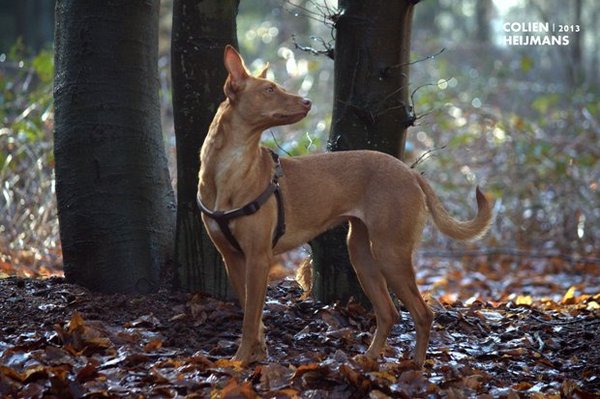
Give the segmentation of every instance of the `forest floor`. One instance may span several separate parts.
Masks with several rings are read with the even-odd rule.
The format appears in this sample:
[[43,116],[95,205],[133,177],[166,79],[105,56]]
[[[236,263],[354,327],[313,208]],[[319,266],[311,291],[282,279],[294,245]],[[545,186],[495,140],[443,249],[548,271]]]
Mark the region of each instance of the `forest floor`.
[[362,356],[374,331],[374,317],[358,303],[324,305],[303,297],[296,282],[286,278],[270,286],[264,314],[270,357],[264,362],[245,368],[229,360],[238,345],[242,316],[241,310],[233,303],[222,302],[205,296],[164,291],[148,296],[102,295],[65,282],[61,277],[41,279],[10,277],[0,278],[0,393],[1,397],[56,398],[144,397],[233,398],[275,397],[282,398],[417,398],[421,397],[536,398],[600,398],[600,269],[599,265],[553,259],[528,260],[500,257],[451,261],[427,258],[418,273],[420,285],[436,315],[427,360],[423,369],[416,369],[410,360],[415,336],[411,318],[402,307],[402,319],[394,328],[383,356],[377,363]]

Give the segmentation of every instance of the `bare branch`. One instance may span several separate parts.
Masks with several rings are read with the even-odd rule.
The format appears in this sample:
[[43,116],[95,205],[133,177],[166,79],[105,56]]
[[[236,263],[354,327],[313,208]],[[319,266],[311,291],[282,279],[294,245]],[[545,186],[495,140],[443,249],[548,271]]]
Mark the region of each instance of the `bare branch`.
[[279,150],[285,153],[289,156],[291,157],[292,155],[281,146],[277,140],[277,139],[274,133],[273,129],[269,129],[269,133],[270,133],[275,144]]
[[442,150],[446,148],[446,145],[445,145],[441,147],[436,147],[428,150],[423,153],[418,159],[413,162],[410,166],[411,169],[416,167],[420,163],[426,159],[429,158],[432,153]]
[[301,5],[294,3],[290,0],[284,0],[284,5],[288,5],[290,8],[284,8],[295,16],[299,16],[301,14],[310,19],[321,22],[334,28],[337,21],[341,13],[338,9],[331,6],[326,2],[323,4],[318,4],[312,0],[308,2],[317,10],[315,11]]
[[389,72],[389,70],[399,68],[406,66],[411,65],[431,59],[433,59],[441,54],[446,50],[443,47],[440,51],[435,54],[424,57],[424,58],[413,61],[406,63],[393,65],[386,68],[386,72]]
[[314,48],[316,47],[302,45],[298,43],[295,35],[292,35],[292,40],[296,48],[302,51],[310,53],[314,55],[326,55],[329,59],[334,59],[335,26],[341,13],[338,9],[331,6],[326,2],[319,4],[315,0],[310,0],[306,3],[311,5],[314,10],[299,4],[294,3],[290,0],[284,0],[284,4],[289,8],[282,7],[294,15],[297,16],[301,14],[308,18],[322,23],[331,27],[331,40],[327,41],[321,37],[311,36],[311,40],[320,42],[322,49]]
[[381,76],[381,77],[385,77],[388,73],[394,69],[400,68],[406,66],[412,65],[421,62],[431,59],[433,59],[445,51],[445,48],[443,48],[435,54],[424,57],[424,58],[413,61],[406,63],[396,64],[385,68],[380,72]]
[[323,38],[311,36],[312,41],[320,41],[324,49],[317,49],[313,47],[309,46],[305,46],[298,43],[295,35],[292,35],[292,41],[295,47],[300,50],[306,52],[310,53],[317,56],[320,55],[325,55],[329,58],[333,60],[335,55],[334,48],[332,41],[326,43]]
[[417,88],[412,91],[410,96],[411,100],[411,104],[414,108],[414,96],[418,90],[419,90],[425,87],[433,86],[437,86],[441,83],[448,83],[448,81],[449,80],[445,79],[437,83],[429,83],[418,86]]

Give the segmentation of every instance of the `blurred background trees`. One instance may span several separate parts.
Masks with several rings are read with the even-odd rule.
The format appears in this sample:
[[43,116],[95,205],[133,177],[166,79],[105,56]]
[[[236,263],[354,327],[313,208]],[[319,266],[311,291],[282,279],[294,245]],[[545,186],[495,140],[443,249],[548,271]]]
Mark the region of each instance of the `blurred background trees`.
[[[456,216],[465,217],[472,204],[472,186],[478,184],[496,198],[497,221],[484,242],[472,246],[454,243],[431,231],[426,234],[421,254],[455,254],[485,247],[487,252],[538,253],[597,259],[600,255],[600,186],[599,150],[596,143],[600,135],[599,64],[600,4],[592,1],[526,0],[494,1],[489,0],[423,1],[415,7],[411,60],[437,56],[411,65],[411,97],[417,118],[416,125],[408,130],[406,161],[411,163],[429,150],[436,149],[416,166],[433,182],[443,200]],[[52,78],[52,47],[28,43],[25,34],[16,29],[16,1],[1,0],[0,9],[1,29],[14,29],[10,36],[3,31],[0,52],[0,175],[2,194],[0,198],[0,267],[10,272],[12,265],[24,265],[23,273],[33,274],[54,272],[61,263],[53,197],[51,139],[53,116],[50,87]],[[333,46],[332,26],[336,17],[337,3],[312,0],[243,0],[240,5],[237,23],[240,48],[254,71],[269,60],[272,66],[270,75],[289,89],[313,99],[314,106],[308,118],[291,128],[279,128],[264,134],[265,143],[294,155],[325,150],[331,118],[333,86],[333,63],[327,56],[297,49],[296,44],[326,54]],[[580,33],[570,33],[570,46],[505,46],[502,23],[532,21],[582,25]],[[176,184],[169,53],[172,2],[165,0],[161,4],[159,57],[163,135],[171,158],[171,177]],[[285,261],[296,262],[302,251],[290,255]]]
[[55,0],[24,0],[16,1],[4,0],[0,2],[0,48],[7,49],[14,45],[19,39],[29,49],[34,52],[38,52],[54,40],[54,10]]

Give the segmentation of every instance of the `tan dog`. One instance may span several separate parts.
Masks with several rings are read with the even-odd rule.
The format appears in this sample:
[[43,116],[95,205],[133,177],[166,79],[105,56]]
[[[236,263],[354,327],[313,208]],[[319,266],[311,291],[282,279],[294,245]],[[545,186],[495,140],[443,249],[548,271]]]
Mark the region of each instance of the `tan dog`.
[[[381,353],[387,337],[399,314],[387,291],[391,289],[405,305],[415,322],[416,334],[415,362],[421,365],[425,360],[433,314],[420,295],[416,284],[412,263],[413,250],[419,242],[428,211],[439,229],[446,235],[459,240],[475,239],[486,232],[492,220],[491,207],[484,195],[477,189],[478,214],[471,221],[461,222],[450,217],[425,179],[394,157],[373,151],[354,151],[318,154],[281,159],[281,166],[268,149],[260,146],[261,132],[270,127],[294,123],[305,117],[312,105],[309,100],[288,93],[278,85],[265,79],[266,69],[256,77],[250,75],[240,55],[230,46],[226,46],[224,60],[229,75],[224,86],[226,98],[217,111],[201,150],[201,166],[199,176],[198,201],[204,212],[203,221],[213,241],[222,255],[232,284],[244,310],[241,344],[233,358],[246,364],[263,359],[266,355],[262,318],[269,268],[274,255],[293,249],[338,224],[348,221],[350,225],[347,241],[350,258],[362,286],[373,306],[377,322],[375,335],[366,355],[375,359]],[[285,216],[285,233],[278,239],[284,229],[281,220]],[[221,216],[229,210],[229,217]]]

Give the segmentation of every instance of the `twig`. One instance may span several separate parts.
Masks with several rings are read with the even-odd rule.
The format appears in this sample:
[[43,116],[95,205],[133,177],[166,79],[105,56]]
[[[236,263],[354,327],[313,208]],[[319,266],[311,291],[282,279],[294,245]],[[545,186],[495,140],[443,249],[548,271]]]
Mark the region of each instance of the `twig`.
[[327,42],[322,38],[314,36],[311,36],[311,39],[315,41],[320,41],[324,48],[323,50],[318,50],[313,47],[309,46],[305,46],[298,43],[295,35],[292,35],[292,41],[295,47],[301,51],[308,52],[316,56],[321,55],[326,55],[329,59],[334,59],[334,48],[331,44],[331,41]]
[[419,90],[425,87],[432,86],[439,86],[440,82],[445,83],[449,82],[447,81],[449,80],[445,79],[437,83],[427,83],[419,86],[412,91],[410,96],[411,100],[411,103],[414,107],[414,96],[418,90]]
[[446,145],[443,145],[445,146],[433,148],[426,151],[415,161],[410,165],[410,167],[411,169],[416,167],[419,163],[431,154],[436,151],[442,150],[446,148]]
[[292,13],[294,16],[298,16],[301,12],[305,17],[321,22],[334,28],[337,21],[340,15],[340,11],[332,7],[331,8],[327,2],[325,5],[319,5],[312,1],[308,2],[311,4],[318,10],[317,12],[310,10],[307,8],[298,4],[293,3],[291,0],[285,0],[284,3],[300,11],[300,12],[287,9],[287,11]]
[[309,142],[308,146],[306,148],[307,151],[310,150],[310,149],[313,145],[313,141],[308,132],[307,130],[306,135],[306,136]]
[[291,157],[292,155],[281,146],[278,142],[276,138],[272,129],[270,129],[269,132],[271,135],[277,148],[286,154]]
[[406,63],[396,64],[385,68],[385,72],[388,72],[393,69],[400,68],[402,67],[411,65],[431,59],[433,59],[445,51],[445,48],[443,48],[435,54],[424,57],[424,58],[413,61]]

